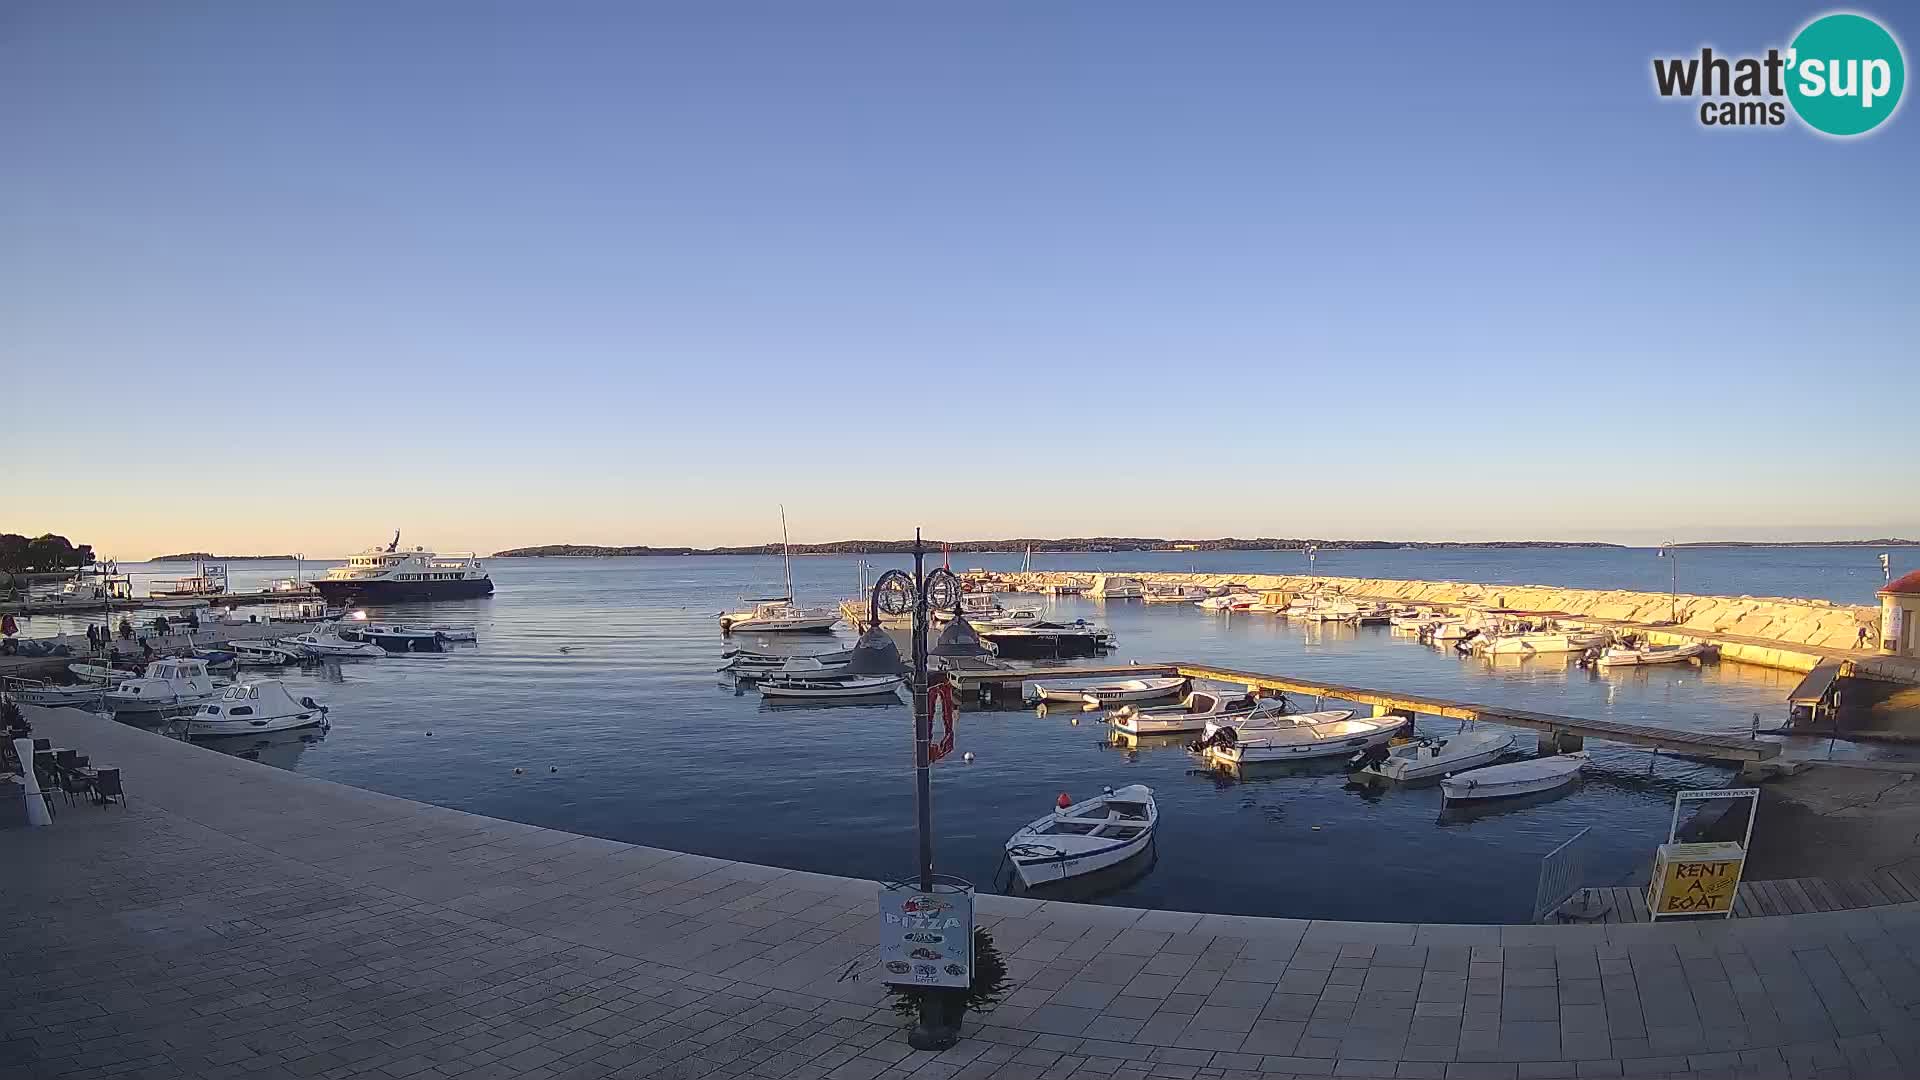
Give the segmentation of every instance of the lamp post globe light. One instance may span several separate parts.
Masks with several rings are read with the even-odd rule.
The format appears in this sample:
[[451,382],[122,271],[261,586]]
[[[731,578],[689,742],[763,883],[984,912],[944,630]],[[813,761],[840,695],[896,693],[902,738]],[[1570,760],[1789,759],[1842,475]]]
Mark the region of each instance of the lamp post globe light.
[[[889,983],[932,990],[921,996],[918,1025],[909,1035],[910,1044],[919,1049],[943,1049],[957,1042],[966,983],[952,980],[971,978],[971,884],[961,879],[935,874],[931,830],[931,764],[952,749],[952,689],[945,672],[929,672],[929,657],[983,656],[989,652],[960,612],[963,588],[958,578],[947,568],[925,569],[925,545],[916,529],[913,573],[895,569],[882,574],[871,590],[868,627],[849,658],[849,671],[861,674],[908,674],[913,699],[917,859],[911,892],[897,886],[882,889],[882,957],[903,931],[902,912],[921,912],[931,903],[942,914],[964,913],[956,932],[942,933],[946,946],[965,948],[966,963],[939,967],[928,977],[912,977],[918,966],[910,962],[887,965]],[[911,660],[903,664],[897,647],[882,625],[883,616],[899,617],[912,615]],[[933,702],[937,696],[948,711],[947,735],[938,747],[933,742]],[[933,610],[951,609],[955,617],[936,643],[929,644]]]

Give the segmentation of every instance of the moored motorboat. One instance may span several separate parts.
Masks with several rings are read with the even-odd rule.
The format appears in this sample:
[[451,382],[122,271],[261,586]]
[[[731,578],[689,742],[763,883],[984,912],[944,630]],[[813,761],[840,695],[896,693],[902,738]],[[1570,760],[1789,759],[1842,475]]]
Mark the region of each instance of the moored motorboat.
[[1149,587],[1142,598],[1146,604],[1189,603],[1199,601],[1208,598],[1207,591],[1197,586],[1170,585]]
[[817,699],[871,697],[894,694],[905,682],[902,676],[887,675],[832,679],[797,679],[762,681],[758,687],[763,696],[773,698]]
[[1145,587],[1139,579],[1131,576],[1106,574],[1096,574],[1085,595],[1091,598],[1103,600],[1142,599],[1145,594]]
[[1515,737],[1512,732],[1492,728],[1461,732],[1445,737],[1430,737],[1392,747],[1379,746],[1354,754],[1353,763],[1357,772],[1403,782],[1436,777],[1493,763],[1514,749]]
[[1112,647],[1112,636],[1102,628],[1078,620],[1071,624],[1040,621],[1013,626],[991,627],[980,630],[980,636],[998,649],[1001,656],[1027,658],[1084,655],[1091,655],[1099,650]]
[[326,723],[328,707],[305,696],[296,699],[278,680],[267,680],[255,683],[242,683],[225,688],[217,699],[203,704],[194,712],[177,723],[177,729],[190,736],[243,735],[294,729]]
[[17,703],[58,707],[65,706],[84,707],[99,704],[111,684],[86,682],[67,685],[58,685],[40,680],[17,677],[0,677],[0,693]]
[[164,715],[180,711],[188,711],[214,696],[218,691],[203,660],[192,658],[168,658],[154,661],[143,676],[123,680],[104,693],[103,700],[108,710],[115,715]]
[[1500,798],[1550,790],[1572,782],[1589,761],[1587,754],[1583,751],[1473,769],[1448,776],[1441,781],[1443,797],[1450,801]]
[[1363,718],[1354,717],[1349,709],[1270,718],[1242,729],[1224,725],[1199,744],[1201,751],[1214,763],[1234,766],[1257,763],[1306,760],[1345,755],[1377,745],[1384,745],[1407,725],[1407,717],[1392,715]]
[[737,680],[743,682],[760,680],[787,681],[799,679],[814,680],[836,678],[847,673],[850,661],[844,659],[834,662],[827,662],[811,657],[795,656],[778,665],[749,665],[731,666],[723,670],[731,671]]
[[241,666],[279,666],[289,663],[295,663],[307,658],[304,650],[272,641],[239,641],[228,644]]
[[1151,788],[1138,784],[1104,791],[1099,797],[1067,805],[1022,827],[1005,843],[1006,856],[1022,884],[1030,887],[1086,874],[1115,865],[1150,847],[1157,824],[1157,809]]
[[1586,646],[1577,644],[1565,633],[1554,632],[1550,633],[1521,633],[1484,637],[1476,643],[1475,651],[1485,655],[1500,656],[1525,656],[1572,653],[1582,651]]
[[1108,723],[1117,730],[1130,735],[1158,735],[1203,732],[1211,721],[1226,719],[1244,719],[1269,713],[1279,714],[1285,707],[1280,698],[1258,699],[1246,694],[1228,696],[1212,690],[1194,690],[1178,705],[1144,708],[1126,704],[1108,716]]
[[1683,645],[1628,647],[1610,647],[1600,654],[1595,663],[1601,667],[1649,665],[1683,662],[1707,655],[1710,647],[1700,643],[1689,643]]
[[1081,685],[1034,683],[1035,695],[1039,700],[1103,705],[1150,700],[1169,696],[1179,692],[1188,684],[1186,678],[1176,676],[1125,680]]
[[116,682],[136,677],[136,672],[112,667],[107,665],[82,662],[75,662],[67,664],[67,670],[76,677],[86,682],[95,683],[105,683]]
[[1244,608],[1260,601],[1259,595],[1245,592],[1236,592],[1211,596],[1196,602],[1196,606],[1203,610],[1210,611],[1230,610],[1237,606]]
[[328,624],[315,631],[278,640],[281,644],[300,649],[310,656],[318,658],[368,658],[386,655],[386,650],[371,642],[346,640],[337,633],[337,624]]
[[351,641],[369,642],[391,651],[437,651],[440,639],[437,632],[390,624],[346,622],[341,624],[338,629],[339,636]]

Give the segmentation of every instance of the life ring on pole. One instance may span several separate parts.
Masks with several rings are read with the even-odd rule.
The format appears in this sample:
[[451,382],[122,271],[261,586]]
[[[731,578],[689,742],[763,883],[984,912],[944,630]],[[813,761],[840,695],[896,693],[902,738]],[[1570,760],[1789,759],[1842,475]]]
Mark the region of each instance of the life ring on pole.
[[928,763],[937,762],[952,752],[955,747],[955,732],[956,702],[952,683],[943,675],[929,687],[929,706],[930,714],[937,703],[941,713],[943,728],[941,740],[929,744]]

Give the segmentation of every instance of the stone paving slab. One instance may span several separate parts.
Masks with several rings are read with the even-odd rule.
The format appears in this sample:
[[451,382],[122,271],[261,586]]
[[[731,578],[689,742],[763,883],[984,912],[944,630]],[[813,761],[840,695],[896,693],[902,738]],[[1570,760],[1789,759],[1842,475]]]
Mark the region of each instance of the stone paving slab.
[[982,897],[979,911],[1008,957],[1015,990],[946,1053],[914,1052],[869,973],[875,883],[620,843],[435,807],[262,766],[68,710],[29,710],[39,732],[124,769],[128,807],[61,806],[53,828],[0,831],[0,1077],[599,1078],[797,1077],[806,1080],[1247,1080],[1294,1076],[1470,1077],[1629,1076],[1879,1077],[1920,1074],[1920,905],[1700,924],[1510,927],[1299,921]]

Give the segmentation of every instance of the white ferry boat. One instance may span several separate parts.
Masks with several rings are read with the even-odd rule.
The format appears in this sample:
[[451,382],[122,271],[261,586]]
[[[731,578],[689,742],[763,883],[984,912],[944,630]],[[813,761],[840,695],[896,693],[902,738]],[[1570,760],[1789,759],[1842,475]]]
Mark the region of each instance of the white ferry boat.
[[328,604],[373,603],[471,598],[492,595],[493,583],[474,552],[439,554],[417,547],[410,551],[398,551],[399,531],[387,546],[372,548],[352,556],[346,566],[332,568],[324,578],[311,579],[311,584]]

